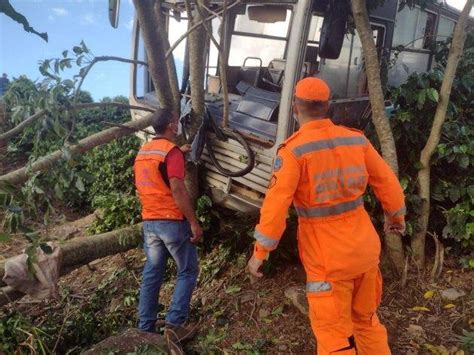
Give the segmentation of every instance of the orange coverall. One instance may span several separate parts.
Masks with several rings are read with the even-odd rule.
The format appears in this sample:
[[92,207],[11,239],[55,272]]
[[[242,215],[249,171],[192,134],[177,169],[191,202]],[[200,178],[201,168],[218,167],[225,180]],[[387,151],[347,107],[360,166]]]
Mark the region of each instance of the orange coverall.
[[256,239],[254,257],[264,261],[270,251],[276,248],[286,225],[287,209],[293,203],[299,218],[297,238],[300,258],[307,274],[306,291],[310,309],[309,314],[312,328],[317,340],[318,354],[356,354],[379,355],[390,354],[385,327],[378,320],[376,310],[381,300],[382,280],[379,269],[380,239],[363,205],[363,195],[368,184],[373,188],[377,197],[381,202],[386,215],[393,222],[404,221],[405,210],[404,195],[397,177],[361,132],[333,124],[330,119],[317,119],[305,124],[280,147],[274,165],[273,175],[261,211],[261,217],[254,234]]

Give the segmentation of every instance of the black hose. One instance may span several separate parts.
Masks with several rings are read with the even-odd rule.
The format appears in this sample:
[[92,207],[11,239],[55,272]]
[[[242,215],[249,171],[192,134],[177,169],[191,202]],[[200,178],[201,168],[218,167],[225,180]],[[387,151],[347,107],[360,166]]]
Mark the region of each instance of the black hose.
[[246,158],[246,167],[240,170],[234,171],[229,170],[223,167],[219,162],[215,156],[211,141],[209,134],[207,134],[205,140],[207,148],[211,161],[219,172],[226,176],[233,177],[239,177],[243,176],[247,174],[254,168],[255,162],[255,155],[254,153],[245,139],[240,133],[234,130],[217,128],[220,134],[216,134],[216,139],[218,139],[219,135],[236,140],[243,147],[247,154]]

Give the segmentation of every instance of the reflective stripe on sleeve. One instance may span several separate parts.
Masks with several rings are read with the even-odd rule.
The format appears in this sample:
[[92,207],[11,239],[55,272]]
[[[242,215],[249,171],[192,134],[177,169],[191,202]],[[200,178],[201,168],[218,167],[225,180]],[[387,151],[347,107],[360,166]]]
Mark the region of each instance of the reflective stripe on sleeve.
[[306,292],[314,293],[323,292],[329,291],[332,290],[332,286],[330,282],[322,281],[312,281],[306,283]]
[[339,203],[331,206],[317,207],[307,208],[294,206],[299,217],[323,217],[335,215],[339,214],[356,209],[358,206],[363,205],[363,200],[361,196],[355,200]]
[[154,149],[156,150],[146,150],[140,151],[139,150],[138,155],[153,155],[155,154],[160,155],[164,157],[168,154],[167,153],[161,150]]
[[390,217],[396,217],[401,216],[406,214],[406,206],[404,206],[398,210],[390,212],[386,211],[385,212],[386,215]]
[[299,157],[307,153],[314,152],[326,149],[332,149],[341,146],[366,145],[367,139],[362,136],[356,136],[354,137],[339,137],[331,139],[315,141],[303,144],[293,149],[295,156]]
[[260,244],[266,248],[270,249],[274,249],[278,246],[279,242],[279,240],[275,240],[268,237],[264,235],[257,230],[255,230],[254,235],[254,237]]

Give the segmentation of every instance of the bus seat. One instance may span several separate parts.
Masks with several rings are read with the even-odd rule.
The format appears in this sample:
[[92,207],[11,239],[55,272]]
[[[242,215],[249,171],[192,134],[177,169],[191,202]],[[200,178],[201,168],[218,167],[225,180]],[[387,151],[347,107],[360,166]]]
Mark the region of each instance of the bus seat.
[[[262,66],[262,62],[261,58],[255,57],[247,57],[244,61],[239,74],[240,79],[246,82],[251,85],[256,86],[257,86],[260,79],[261,70]],[[246,64],[248,60],[255,60],[259,62],[259,66],[247,66]]]

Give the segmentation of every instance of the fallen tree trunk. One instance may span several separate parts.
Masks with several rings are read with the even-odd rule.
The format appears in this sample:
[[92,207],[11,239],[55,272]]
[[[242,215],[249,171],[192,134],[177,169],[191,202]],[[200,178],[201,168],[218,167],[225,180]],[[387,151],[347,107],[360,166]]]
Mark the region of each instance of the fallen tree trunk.
[[[131,121],[122,125],[125,127],[116,127],[104,130],[81,140],[76,144],[67,146],[70,155],[83,153],[92,149],[97,146],[105,144],[115,139],[132,134],[137,130],[143,129],[150,126],[154,119],[156,114],[152,113],[138,120]],[[65,152],[62,150],[57,150],[52,153],[39,159],[31,164],[24,167],[8,173],[0,177],[0,183],[20,184],[24,182],[28,179],[28,175],[38,171],[44,171],[48,169],[61,159],[66,156]]]
[[[141,240],[141,229],[142,225],[141,223],[134,226],[106,233],[88,237],[82,237],[71,239],[60,246],[62,251],[63,255],[60,271],[60,275],[64,275],[72,271],[97,259],[127,251],[138,246]],[[0,307],[12,301],[22,297],[24,294],[15,290],[8,286],[2,281],[0,281],[0,286],[2,286],[0,293]],[[4,264],[0,264],[0,279],[3,279],[4,273]]]

